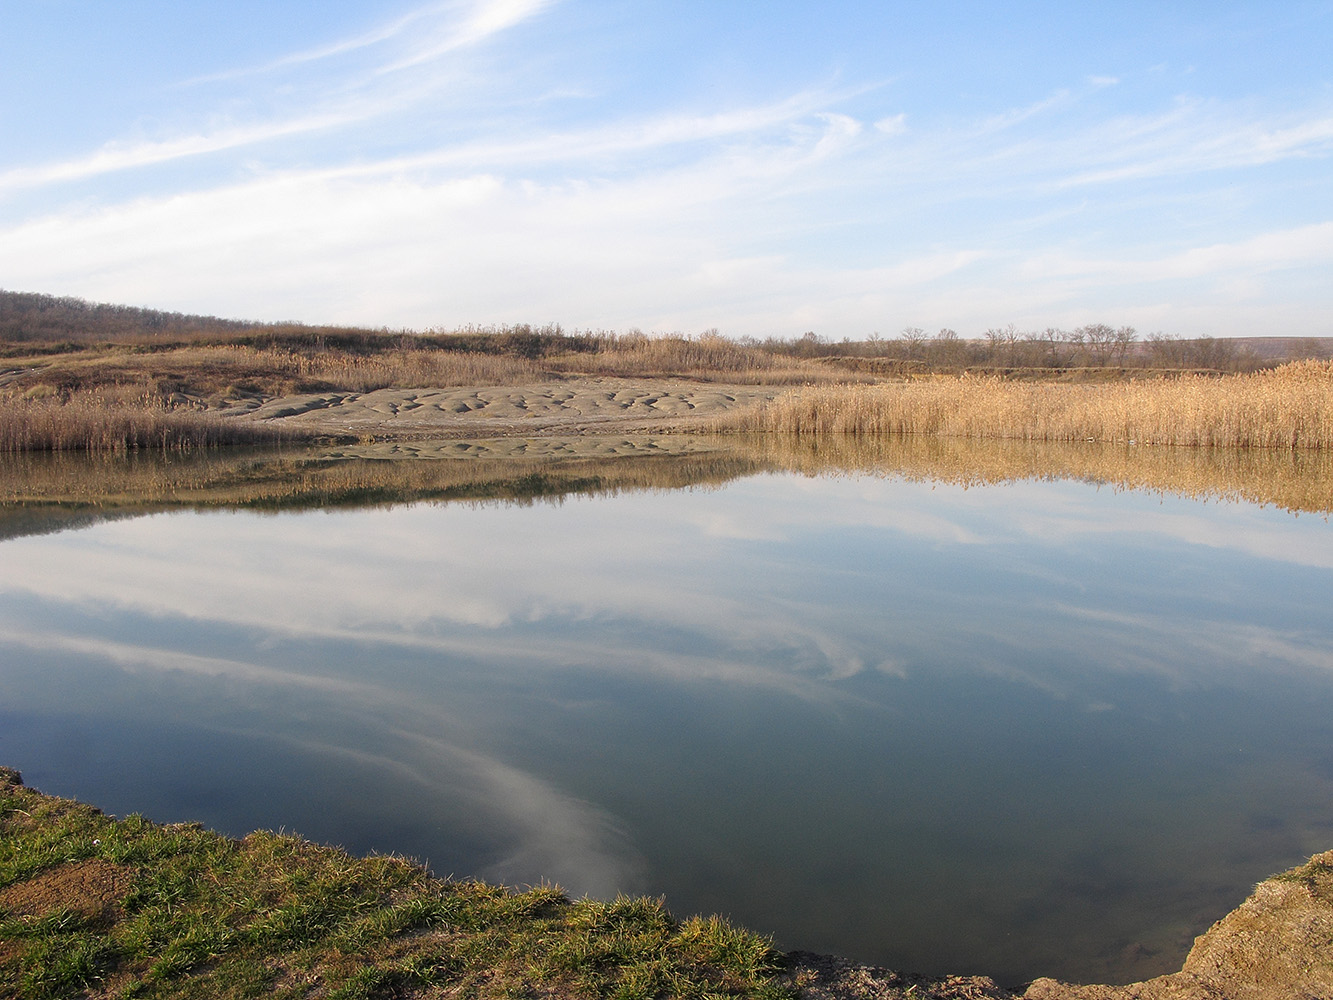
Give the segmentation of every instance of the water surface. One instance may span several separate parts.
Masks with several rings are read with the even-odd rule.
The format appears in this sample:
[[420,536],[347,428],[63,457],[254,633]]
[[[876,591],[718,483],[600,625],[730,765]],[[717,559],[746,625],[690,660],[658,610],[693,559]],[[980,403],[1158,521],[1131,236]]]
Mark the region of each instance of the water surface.
[[[1177,456],[1151,458],[1136,479],[1101,480],[1067,452],[1062,478],[1035,479],[1026,451],[819,461],[819,449],[586,442],[439,446],[434,462],[388,463],[375,454],[285,457],[280,477],[259,459],[90,467],[33,459],[7,473],[11,500],[0,520],[0,759],[41,789],[164,821],[192,819],[233,834],[279,827],[356,850],[410,853],[446,874],[523,884],[554,879],[573,894],[662,893],[676,913],[719,912],[775,936],[778,944],[927,972],[982,972],[1014,984],[1044,974],[1085,981],[1131,981],[1178,968],[1192,938],[1241,900],[1255,881],[1333,845],[1333,528],[1308,508],[1322,481],[1307,469],[1212,472],[1206,503],[1165,490],[1202,474]],[[1251,495],[1267,479],[1290,478],[1269,506],[1217,496]]]

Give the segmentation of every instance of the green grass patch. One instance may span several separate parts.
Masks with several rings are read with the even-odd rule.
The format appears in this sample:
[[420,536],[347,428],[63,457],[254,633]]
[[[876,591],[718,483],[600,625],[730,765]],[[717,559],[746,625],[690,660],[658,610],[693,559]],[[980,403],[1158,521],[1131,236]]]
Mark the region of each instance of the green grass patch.
[[714,917],[677,920],[660,900],[625,897],[610,901],[571,900],[555,885],[518,891],[479,882],[436,879],[408,859],[386,856],[358,858],[290,836],[262,832],[234,841],[193,824],[162,826],[133,815],[120,820],[87,806],[23,788],[15,773],[0,769],[0,995],[49,1000],[83,996],[153,998],[325,997],[334,1000],[421,997],[602,997],[635,1000],[663,997],[791,997],[793,991],[776,980],[780,958],[768,940]]

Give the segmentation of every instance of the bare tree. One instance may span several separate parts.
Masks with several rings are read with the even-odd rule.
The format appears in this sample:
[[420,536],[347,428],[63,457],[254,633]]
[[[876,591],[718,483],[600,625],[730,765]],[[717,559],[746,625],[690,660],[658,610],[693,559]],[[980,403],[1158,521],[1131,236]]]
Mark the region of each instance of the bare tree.
[[1105,324],[1090,324],[1079,328],[1076,332],[1082,334],[1083,341],[1094,364],[1105,365],[1109,360],[1115,344],[1116,331],[1111,327]]
[[1150,365],[1161,368],[1179,368],[1185,366],[1187,349],[1185,344],[1179,337],[1158,332],[1148,334],[1147,341]]
[[1126,363],[1127,358],[1133,345],[1137,340],[1137,333],[1133,327],[1124,326],[1117,329],[1114,333],[1112,343],[1112,353],[1118,364],[1122,366]]
[[965,363],[965,347],[955,330],[943,328],[933,337],[929,347],[929,354],[933,363],[945,365],[955,365]]
[[906,355],[910,359],[919,357],[922,352],[922,348],[927,338],[925,331],[918,327],[907,327],[902,331],[901,339],[906,349]]

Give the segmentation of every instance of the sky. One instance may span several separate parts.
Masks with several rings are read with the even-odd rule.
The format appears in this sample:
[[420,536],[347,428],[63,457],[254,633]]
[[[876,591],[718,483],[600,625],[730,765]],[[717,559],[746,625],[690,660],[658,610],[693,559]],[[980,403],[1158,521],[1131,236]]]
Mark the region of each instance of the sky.
[[429,329],[525,322],[586,329],[842,339],[948,327],[969,338],[1011,323],[1028,330],[1100,322],[1181,336],[1333,336],[1333,0],[1065,3],[676,0],[0,0],[0,288],[239,318]]

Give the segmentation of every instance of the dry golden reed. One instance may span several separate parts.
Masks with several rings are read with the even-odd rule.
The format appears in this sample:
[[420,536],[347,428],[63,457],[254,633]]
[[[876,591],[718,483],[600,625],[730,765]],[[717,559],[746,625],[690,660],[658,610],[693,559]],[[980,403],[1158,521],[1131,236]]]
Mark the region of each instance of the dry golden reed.
[[96,391],[75,393],[63,399],[57,397],[8,399],[0,409],[0,452],[51,451],[123,452],[141,449],[189,450],[229,444],[277,442],[283,436],[276,428],[240,422],[191,409],[173,409],[153,399],[120,400],[115,392]]
[[1102,384],[1058,384],[1013,382],[993,377],[959,376],[854,386],[817,386],[795,390],[757,408],[722,418],[718,429],[803,434],[920,435],[1048,441],[1130,442],[1158,445],[1318,449],[1333,447],[1333,362],[1303,361],[1256,373],[1215,377],[1193,376]]

